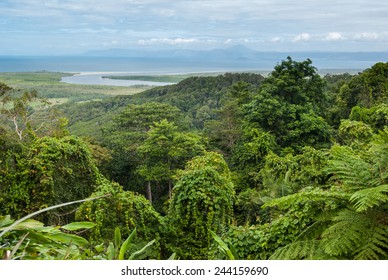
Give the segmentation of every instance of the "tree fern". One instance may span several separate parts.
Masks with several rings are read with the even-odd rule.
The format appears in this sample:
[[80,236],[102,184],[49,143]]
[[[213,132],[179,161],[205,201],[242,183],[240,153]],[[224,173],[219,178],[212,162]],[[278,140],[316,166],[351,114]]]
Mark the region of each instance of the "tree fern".
[[358,259],[362,260],[365,259],[369,260],[376,259],[376,260],[381,259],[386,259],[388,256],[388,227],[384,225],[379,224],[375,224],[365,232],[365,240],[361,246],[355,251],[356,255],[355,254],[354,259]]
[[332,224],[332,220],[333,216],[337,214],[337,210],[335,209],[333,210],[325,211],[321,214],[320,214],[315,217],[315,222],[314,222],[303,230],[299,235],[296,240],[299,241],[303,240],[316,239],[321,239],[321,236],[324,230],[330,226]]
[[315,202],[343,201],[347,201],[349,199],[349,195],[345,193],[337,191],[327,191],[319,189],[311,189],[307,190],[303,190],[297,193],[290,195],[274,199],[269,201],[262,206],[265,207],[272,207],[276,206],[282,210],[288,209],[292,206],[298,204],[303,204]]
[[335,256],[347,256],[351,254],[355,247],[359,247],[362,244],[364,231],[368,223],[364,220],[362,215],[355,212],[351,210],[343,210],[332,220],[336,223],[333,224],[323,232],[322,236],[325,240],[324,250],[327,254]]
[[388,185],[383,185],[381,186],[363,189],[356,192],[350,197],[350,201],[355,204],[354,205],[357,212],[362,212],[367,210],[375,206],[379,206],[383,203],[388,201]]
[[328,165],[326,169],[326,173],[332,174],[332,180],[338,182],[347,190],[358,190],[368,186],[373,182],[373,178],[372,173],[373,168],[371,164],[365,161],[360,155],[355,153],[352,149],[348,147],[334,146],[331,150],[332,159],[328,161]]
[[324,259],[328,259],[333,258],[326,254],[323,250],[321,245],[322,241],[320,240],[305,240],[303,241],[297,241],[285,246],[278,249],[275,252],[270,258],[270,260],[292,260],[311,259],[315,260]]
[[380,221],[386,217],[384,212],[371,211],[367,213],[359,213],[353,210],[348,209],[340,212],[333,220],[334,224],[323,232],[322,237],[324,240],[324,250],[327,254],[349,259],[383,259],[387,257],[388,241],[388,226]]
[[331,156],[325,171],[329,174],[334,185],[331,189],[325,190],[317,188],[313,189],[306,188],[299,192],[291,195],[272,200],[264,204],[264,207],[275,207],[284,212],[282,217],[290,213],[309,214],[311,218],[303,229],[298,228],[299,234],[287,244],[275,250],[271,259],[368,259],[388,259],[388,220],[387,215],[388,203],[388,132],[386,137],[372,143],[360,150],[354,150],[349,147],[334,146],[331,150]]

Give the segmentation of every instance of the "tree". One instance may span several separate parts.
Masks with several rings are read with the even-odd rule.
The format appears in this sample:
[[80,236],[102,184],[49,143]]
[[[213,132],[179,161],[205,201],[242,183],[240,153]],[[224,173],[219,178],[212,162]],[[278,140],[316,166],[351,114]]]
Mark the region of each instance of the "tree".
[[311,60],[307,60],[303,62],[295,62],[289,56],[287,60],[276,66],[274,71],[270,75],[263,83],[259,90],[259,94],[255,96],[253,101],[248,104],[244,107],[244,116],[247,129],[256,128],[260,128],[274,135],[277,140],[277,144],[282,148],[290,147],[299,152],[303,146],[324,147],[330,143],[331,129],[322,116],[326,102],[326,97],[324,93],[324,88],[325,82],[316,72],[315,68],[311,66]]
[[226,153],[224,154],[229,154],[242,134],[243,105],[249,103],[252,99],[253,95],[251,91],[253,86],[245,82],[240,81],[234,84],[229,88],[227,93],[221,103],[222,105],[221,109],[216,111],[216,120],[210,120],[205,123],[205,131],[216,145]]
[[39,98],[37,90],[26,90],[14,89],[4,84],[0,83],[0,125],[2,122],[4,126],[11,128],[17,135],[19,140],[23,141],[29,138],[33,138],[40,134],[40,136],[48,135],[59,136],[68,135],[67,127],[67,119],[59,116],[55,111],[49,108],[50,103],[47,100]]
[[325,107],[327,99],[327,97],[324,92],[325,80],[317,73],[317,69],[312,66],[312,62],[310,59],[300,62],[294,61],[291,57],[287,57],[287,60],[284,60],[274,68],[269,77],[265,79],[261,87],[261,91],[264,91],[273,96],[277,96],[283,101],[290,104],[303,104],[310,103],[316,113],[321,114]]
[[[89,149],[87,145],[77,137],[69,136],[59,138],[49,137],[37,138],[31,145],[21,150],[20,153],[15,155],[16,158],[12,165],[6,164],[5,169],[5,177],[2,181],[0,198],[3,200],[2,207],[4,212],[17,218],[40,209],[48,206],[81,199],[88,197],[94,190],[101,176],[94,163]],[[46,223],[62,224],[72,219],[74,215],[72,208],[61,208],[53,212],[48,213],[41,217]]]
[[118,129],[122,131],[127,131],[129,130],[143,132],[147,132],[154,123],[165,119],[171,122],[181,123],[182,117],[180,110],[176,107],[162,103],[151,102],[138,105],[129,104],[122,113],[119,114],[114,120],[116,124],[115,129]]
[[140,175],[147,180],[147,197],[152,204],[152,198],[151,181],[159,182],[167,181],[169,198],[171,198],[172,181],[177,170],[183,168],[186,161],[204,152],[204,147],[201,139],[197,134],[179,132],[178,127],[164,119],[159,122],[155,122],[147,134],[147,138],[141,146],[136,150],[143,159],[142,163],[137,169]]
[[[254,254],[258,256],[266,251],[271,259],[386,259],[388,244],[388,226],[387,222],[388,196],[388,155],[387,151],[388,131],[385,130],[370,143],[368,147],[361,150],[353,149],[348,146],[334,145],[330,151],[329,159],[324,170],[330,177],[328,182],[331,186],[321,186],[317,188],[305,188],[296,193],[269,201],[263,206],[273,209],[274,218],[268,226],[261,225],[249,230],[250,235],[259,235],[257,244],[266,244],[265,247],[257,245],[255,249],[250,249],[243,246],[236,248],[243,254]],[[245,239],[241,236],[239,240],[244,244]],[[232,231],[231,243],[235,239]],[[277,245],[272,244],[276,240]],[[280,233],[284,238],[279,237]]]
[[[94,243],[100,244],[100,242],[112,241],[114,238],[115,228],[118,228],[123,236],[129,236],[136,227],[137,234],[137,240],[134,244],[135,248],[140,249],[149,241],[159,236],[162,219],[149,202],[142,196],[129,191],[124,191],[120,185],[103,179],[90,197],[95,197],[104,196],[103,198],[96,200],[84,202],[77,210],[75,219],[78,221],[86,221],[93,222],[96,226],[87,233],[87,237]],[[160,258],[160,250],[153,251],[153,257]]]
[[230,178],[230,172],[228,167],[221,155],[210,151],[203,156],[196,157],[187,163],[186,169],[179,174],[179,178],[173,190],[173,195],[168,216],[169,220],[172,248],[182,259],[206,259],[209,255],[209,249],[212,242],[212,238],[211,231],[219,233],[231,223],[234,194],[233,185]]
[[343,118],[348,118],[349,115],[353,107],[358,106],[368,108],[387,102],[388,96],[388,62],[384,63],[380,62],[375,64],[370,68],[355,76],[346,83],[340,88],[336,102],[339,109],[339,112]]
[[147,138],[147,134],[155,122],[159,122],[165,119],[170,122],[174,122],[178,125],[180,129],[186,128],[182,115],[179,109],[171,105],[153,102],[137,105],[131,104],[127,106],[125,110],[117,115],[114,119],[114,123],[106,128],[107,133],[102,140],[102,144],[111,150],[111,154],[112,160],[105,164],[103,168],[107,177],[121,184],[126,189],[144,193],[144,187],[145,181],[138,171],[140,165],[144,164],[143,159],[138,152],[139,147],[143,145]]

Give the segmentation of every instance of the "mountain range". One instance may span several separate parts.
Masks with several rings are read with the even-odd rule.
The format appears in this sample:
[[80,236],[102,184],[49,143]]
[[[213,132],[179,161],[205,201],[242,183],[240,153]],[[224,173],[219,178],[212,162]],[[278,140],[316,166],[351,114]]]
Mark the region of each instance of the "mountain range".
[[309,58],[314,62],[320,64],[325,64],[325,61],[332,63],[333,61],[346,62],[350,65],[354,62],[363,62],[373,64],[380,61],[385,62],[388,60],[388,52],[303,52],[263,52],[254,50],[242,45],[238,45],[223,49],[204,50],[184,49],[165,49],[159,50],[137,49],[119,49],[91,50],[82,55],[90,57],[122,57],[131,58],[154,59],[169,59],[191,61],[197,61],[220,62],[224,61],[235,62],[241,64],[255,62],[269,62],[273,65],[274,61],[278,62],[290,56],[295,60],[303,60]]

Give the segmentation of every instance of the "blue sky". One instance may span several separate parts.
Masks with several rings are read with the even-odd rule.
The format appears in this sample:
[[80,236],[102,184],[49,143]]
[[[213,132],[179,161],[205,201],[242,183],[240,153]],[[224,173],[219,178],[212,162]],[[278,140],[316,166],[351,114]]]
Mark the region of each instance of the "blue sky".
[[223,48],[239,44],[261,51],[388,51],[388,1],[380,0],[303,0],[297,1],[275,0],[195,0],[189,1],[157,0],[3,0],[0,3],[0,55],[76,54],[91,50],[115,48],[141,48],[158,49],[163,48],[206,49]]

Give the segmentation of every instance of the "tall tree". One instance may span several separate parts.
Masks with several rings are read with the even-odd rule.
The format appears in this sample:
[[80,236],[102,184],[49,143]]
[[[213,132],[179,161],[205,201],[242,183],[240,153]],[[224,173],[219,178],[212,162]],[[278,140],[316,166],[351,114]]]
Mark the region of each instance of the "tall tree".
[[330,143],[330,127],[322,117],[326,102],[326,96],[324,92],[325,81],[317,74],[316,68],[311,65],[311,60],[307,60],[302,62],[297,62],[288,57],[286,61],[282,61],[264,82],[260,88],[259,93],[252,102],[245,106],[245,118],[248,129],[253,127],[260,128],[275,135],[278,145],[283,148],[290,147],[298,151],[304,146],[307,145],[318,147],[324,146]]
[[142,145],[136,150],[143,159],[142,163],[138,168],[139,174],[147,179],[147,197],[152,203],[152,196],[151,183],[152,181],[160,183],[164,181],[168,181],[168,194],[171,199],[172,180],[177,170],[183,168],[186,161],[204,152],[204,146],[200,137],[196,134],[179,132],[178,127],[164,119],[159,122],[155,122],[147,134],[147,137]]
[[212,242],[211,231],[220,233],[222,229],[228,226],[231,221],[233,211],[234,189],[231,181],[229,168],[221,155],[213,152],[210,152],[200,157],[196,157],[187,163],[186,169],[179,175],[179,179],[173,191],[173,195],[168,216],[170,223],[170,236],[173,249],[182,259],[204,259],[208,258],[209,248]]
[[54,113],[54,110],[50,110],[48,101],[39,97],[37,91],[33,90],[28,90],[14,89],[4,84],[0,83],[0,123],[12,129],[17,135],[20,141],[22,141],[29,137],[35,137],[38,133],[40,136],[49,135],[59,136],[67,134],[67,119],[60,117]]
[[240,81],[232,85],[223,99],[221,103],[221,109],[216,111],[216,119],[205,122],[205,131],[209,137],[215,143],[217,147],[223,150],[226,154],[230,154],[231,151],[242,133],[243,106],[251,101],[253,97],[252,90],[253,86],[245,82]]
[[138,152],[138,148],[143,145],[147,138],[147,134],[155,122],[159,122],[165,119],[170,122],[174,122],[181,128],[186,128],[183,119],[184,119],[179,109],[171,105],[153,102],[137,105],[131,104],[126,107],[126,109],[115,117],[113,125],[107,128],[108,133],[103,138],[102,143],[111,150],[112,160],[104,166],[106,176],[115,181],[121,184],[124,188],[139,192],[144,194],[144,177],[140,176],[138,170],[139,165],[143,165],[142,157]]

